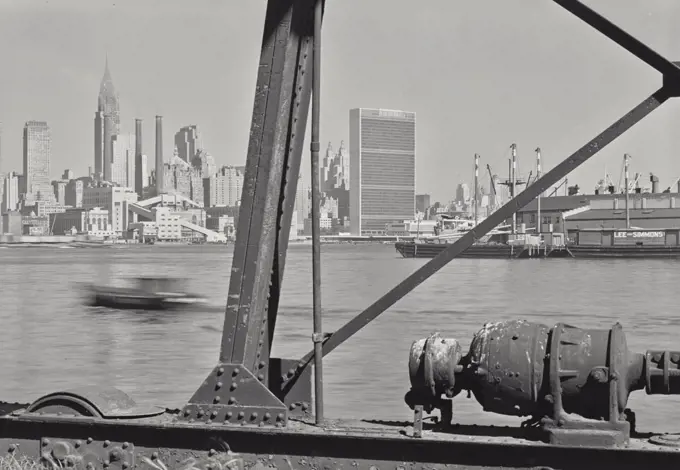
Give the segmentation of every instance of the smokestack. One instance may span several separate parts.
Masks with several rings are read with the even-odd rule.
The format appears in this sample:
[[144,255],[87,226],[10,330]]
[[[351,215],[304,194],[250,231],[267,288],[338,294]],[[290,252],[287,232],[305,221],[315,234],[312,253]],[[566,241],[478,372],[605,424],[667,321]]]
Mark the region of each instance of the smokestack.
[[143,200],[144,178],[143,172],[142,151],[142,119],[135,119],[135,179],[134,183],[135,187],[135,191],[138,195],[140,200]]
[[650,177],[650,182],[652,183],[651,192],[653,194],[659,193],[658,189],[659,179],[656,175],[651,174]]
[[156,186],[156,193],[159,195],[164,192],[163,182],[164,182],[163,160],[162,137],[162,116],[157,115],[155,118],[156,128],[155,158]]

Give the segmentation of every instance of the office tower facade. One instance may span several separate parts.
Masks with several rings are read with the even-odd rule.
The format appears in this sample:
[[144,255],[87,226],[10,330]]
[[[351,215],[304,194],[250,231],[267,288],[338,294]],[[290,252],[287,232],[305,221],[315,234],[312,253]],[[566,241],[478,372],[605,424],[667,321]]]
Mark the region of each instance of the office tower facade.
[[[164,166],[162,135],[162,116],[157,115],[155,118],[156,130],[155,153],[155,170],[157,175],[163,175]],[[165,192],[164,189],[164,177],[157,177],[155,182],[156,190],[156,194],[160,195]]]
[[416,145],[416,116],[413,112],[379,109],[358,108],[350,110],[350,165],[350,228],[353,235],[383,234],[389,224],[412,220],[415,214],[415,167]]
[[[104,74],[101,81],[94,121],[95,142],[94,157],[94,173],[97,178],[105,177],[105,173],[110,173],[110,168],[106,170],[105,158],[108,154],[109,160],[109,168],[111,160],[111,140],[112,136],[120,134],[120,121],[119,98],[112,81],[107,59],[106,61]],[[107,118],[109,118],[108,129],[107,128]]]
[[204,203],[206,207],[222,206],[231,207],[240,205],[240,201],[244,179],[244,167],[224,166],[208,178],[204,178]]
[[[122,134],[112,137],[113,161],[111,165],[111,182],[126,187],[134,188],[135,183],[134,178],[134,159],[136,140],[134,134]],[[129,176],[132,172],[132,177]]]
[[0,209],[0,213],[4,213],[10,211],[15,211],[19,209],[20,186],[20,175],[14,172],[11,172],[6,175],[3,175],[4,185]]
[[144,180],[143,169],[144,171],[142,148],[142,119],[135,119],[135,168],[134,189],[140,200],[143,199]]
[[203,145],[198,126],[194,125],[190,125],[181,128],[175,135],[175,146],[177,150],[177,156],[188,163],[192,163],[193,158],[197,155],[198,151],[202,149]]
[[111,181],[112,174],[111,174],[113,158],[112,156],[113,150],[114,125],[112,116],[108,115],[104,115],[103,149],[103,167],[102,178],[106,181]]
[[26,196],[26,200],[30,203],[38,200],[55,201],[50,176],[51,142],[51,131],[48,125],[45,121],[27,121],[24,127],[23,134],[23,151],[24,189]]
[[431,205],[431,198],[429,194],[417,194],[416,197],[416,213],[425,213]]

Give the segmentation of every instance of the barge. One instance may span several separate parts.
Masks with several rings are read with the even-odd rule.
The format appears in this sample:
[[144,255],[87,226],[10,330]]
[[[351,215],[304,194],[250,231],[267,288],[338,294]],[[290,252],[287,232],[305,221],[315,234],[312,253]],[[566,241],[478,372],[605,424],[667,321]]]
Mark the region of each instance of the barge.
[[672,259],[680,259],[680,228],[664,229],[625,229],[604,228],[600,229],[584,229],[569,231],[569,237],[568,248],[574,258],[628,258],[651,259],[659,258]]
[[[592,258],[597,259],[620,258],[655,259],[680,259],[680,228],[666,229],[627,229],[601,228],[599,229],[586,229],[570,230],[565,242],[563,234],[543,234],[539,237],[519,234],[515,240],[496,243],[481,243],[473,245],[459,256],[462,258],[493,258],[516,259],[543,258]],[[420,240],[411,242],[399,242],[395,244],[395,250],[405,258],[433,258],[448,246],[451,242],[427,241]]]
[[[570,257],[571,255],[565,243],[563,234],[543,234],[539,236],[524,233],[514,234],[506,232],[497,232],[490,237],[482,239],[460,254],[461,258],[514,259],[527,259],[561,257]],[[396,242],[395,250],[405,258],[433,258],[458,239],[446,239],[433,237],[432,239],[423,239],[414,241]]]

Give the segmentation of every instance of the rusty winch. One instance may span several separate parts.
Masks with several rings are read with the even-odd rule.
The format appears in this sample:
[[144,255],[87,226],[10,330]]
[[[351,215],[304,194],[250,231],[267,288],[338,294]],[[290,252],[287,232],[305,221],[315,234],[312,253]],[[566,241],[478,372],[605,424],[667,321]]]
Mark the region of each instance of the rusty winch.
[[680,351],[648,351],[644,354],[629,352],[622,326],[617,323],[610,330],[583,329],[560,323],[553,327],[525,321],[508,321],[487,324],[474,336],[468,353],[464,356],[457,340],[443,338],[437,333],[413,343],[410,353],[409,368],[411,387],[404,400],[412,408],[429,412],[436,408],[441,410],[443,424],[451,423],[451,399],[463,390],[470,392],[486,411],[507,415],[532,417],[524,424],[545,431],[552,443],[588,443],[595,439],[603,443],[618,444],[627,442],[635,415],[625,408],[631,391],[645,389],[648,394],[680,394]]

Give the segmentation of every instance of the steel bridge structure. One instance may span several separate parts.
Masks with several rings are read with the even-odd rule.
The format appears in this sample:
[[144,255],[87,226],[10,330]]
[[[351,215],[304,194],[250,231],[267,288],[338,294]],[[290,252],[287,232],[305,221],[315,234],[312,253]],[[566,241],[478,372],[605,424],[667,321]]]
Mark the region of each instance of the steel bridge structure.
[[[216,366],[182,409],[138,406],[131,397],[109,384],[57,392],[27,404],[3,403],[0,409],[0,454],[5,461],[39,460],[48,467],[103,468],[153,468],[412,469],[501,469],[680,468],[680,454],[673,436],[641,436],[635,432],[634,414],[625,407],[629,392],[645,388],[647,393],[680,394],[679,352],[651,351],[636,355],[628,351],[620,324],[606,330],[581,330],[562,323],[551,327],[520,322],[486,325],[474,339],[469,354],[463,355],[457,342],[435,336],[413,343],[410,365],[411,387],[404,400],[414,411],[413,423],[337,420],[323,416],[323,357],[338,347],[482,237],[667,101],[680,95],[680,67],[577,0],[551,0],[658,71],[663,79],[659,89],[456,241],[335,332],[323,333],[321,322],[318,171],[321,50],[323,0],[268,0],[255,94],[244,182],[220,353]],[[293,208],[310,105],[312,109],[312,188],[314,319],[313,348],[302,358],[271,358]],[[515,428],[452,426],[452,398],[463,390],[472,391],[486,411],[532,417],[525,427]],[[441,409],[441,418],[436,427],[423,423],[423,413]],[[527,363],[514,356],[519,352],[533,352]]]

